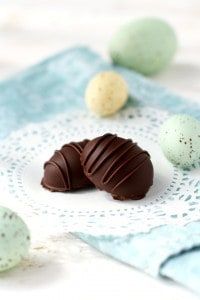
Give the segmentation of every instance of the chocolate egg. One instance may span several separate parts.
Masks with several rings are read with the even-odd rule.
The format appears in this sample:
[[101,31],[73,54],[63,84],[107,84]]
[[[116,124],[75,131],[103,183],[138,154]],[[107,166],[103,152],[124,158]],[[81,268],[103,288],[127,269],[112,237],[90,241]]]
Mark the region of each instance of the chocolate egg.
[[85,140],[81,142],[72,142],[63,146],[60,150],[55,151],[54,155],[44,165],[44,176],[41,183],[43,187],[51,191],[56,191],[61,192],[74,190],[86,187],[91,185],[91,183],[84,174],[80,161],[80,155],[82,152],[85,145],[87,144],[88,140]]
[[81,155],[81,162],[86,175],[95,186],[101,190],[104,190],[112,194],[114,199],[123,200],[131,199],[134,200],[140,199],[144,197],[153,183],[153,167],[148,152],[141,149],[137,144],[132,142],[132,140],[122,138],[112,134],[106,134],[88,142]]

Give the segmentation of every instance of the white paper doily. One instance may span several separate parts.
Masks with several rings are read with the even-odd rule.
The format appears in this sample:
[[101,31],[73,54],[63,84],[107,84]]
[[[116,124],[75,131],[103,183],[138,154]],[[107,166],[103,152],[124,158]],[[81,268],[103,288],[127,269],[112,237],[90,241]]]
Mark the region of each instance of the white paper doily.
[[[0,181],[2,193],[7,199],[9,206],[20,206],[29,218],[36,216],[48,219],[53,226],[57,226],[72,232],[82,232],[94,234],[121,234],[146,232],[155,227],[167,224],[183,225],[199,219],[200,211],[200,170],[188,171],[182,171],[170,164],[163,155],[157,142],[159,127],[169,114],[164,111],[146,107],[144,108],[128,108],[111,119],[98,119],[80,111],[62,115],[49,122],[31,125],[22,130],[14,133],[5,141],[0,144]],[[95,137],[106,132],[116,133],[124,138],[131,138],[150,153],[155,171],[154,183],[145,199],[137,201],[127,201],[123,202],[114,200],[109,194],[93,189],[75,192],[59,193],[52,193],[42,188],[40,184],[43,173],[43,164],[53,153],[55,149],[59,149],[65,143],[72,141],[81,141],[82,139]]]

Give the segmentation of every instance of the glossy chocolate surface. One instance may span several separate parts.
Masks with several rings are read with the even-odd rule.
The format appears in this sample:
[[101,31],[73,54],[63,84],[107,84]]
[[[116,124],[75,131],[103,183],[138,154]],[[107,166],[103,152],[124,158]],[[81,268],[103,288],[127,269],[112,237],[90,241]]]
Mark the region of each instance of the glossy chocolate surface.
[[63,146],[60,150],[55,151],[54,155],[44,165],[44,176],[41,183],[43,187],[47,188],[51,191],[57,191],[59,192],[70,191],[83,188],[92,185],[85,175],[82,168],[80,161],[80,156],[82,152],[85,145],[87,144],[88,140],[85,140],[81,142],[72,142]]
[[140,199],[144,197],[153,183],[153,166],[150,159],[150,155],[131,140],[122,138],[112,134],[106,134],[88,142],[81,155],[81,162],[86,175],[95,186],[101,190],[104,190],[112,194],[114,199],[123,200],[131,199],[134,200]]

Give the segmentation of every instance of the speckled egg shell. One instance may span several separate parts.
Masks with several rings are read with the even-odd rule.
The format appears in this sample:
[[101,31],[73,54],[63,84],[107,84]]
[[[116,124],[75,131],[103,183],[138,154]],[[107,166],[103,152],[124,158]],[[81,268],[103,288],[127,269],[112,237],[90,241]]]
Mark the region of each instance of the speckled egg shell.
[[136,71],[145,75],[149,75],[154,74],[160,71],[168,65],[171,61],[176,51],[177,47],[177,39],[174,31],[172,27],[167,23],[163,20],[156,18],[143,18],[128,23],[121,27],[112,38],[109,45],[109,52],[113,63],[132,69]]
[[86,89],[85,97],[86,103],[89,109],[94,113],[99,116],[108,116],[113,114],[117,112],[126,102],[128,98],[128,87],[125,81],[120,74],[112,71],[106,71],[99,73],[90,80]]
[[174,115],[164,122],[160,130],[159,142],[163,152],[168,160],[169,160],[174,164],[183,168],[189,168],[200,161],[200,122],[194,118],[188,115]]
[[28,229],[26,225],[21,218],[9,209],[4,207],[0,207],[0,272],[7,270],[19,264],[22,259],[27,256],[30,244],[30,234]]

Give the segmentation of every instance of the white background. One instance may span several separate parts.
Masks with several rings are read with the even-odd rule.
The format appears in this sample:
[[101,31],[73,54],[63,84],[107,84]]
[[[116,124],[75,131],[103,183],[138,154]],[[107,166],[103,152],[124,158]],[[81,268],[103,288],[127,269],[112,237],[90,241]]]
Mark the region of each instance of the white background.
[[[91,0],[8,0],[0,1],[0,78],[4,78],[64,48],[80,44],[88,45],[99,52],[107,59],[107,45],[110,38],[119,25],[132,18],[148,15],[162,17],[169,21],[176,29],[179,40],[179,49],[175,60],[171,67],[161,74],[156,75],[153,79],[185,96],[190,97],[199,101],[200,85],[200,0],[103,0],[99,1]],[[80,300],[113,299],[149,299],[160,300],[197,299],[194,295],[169,281],[155,280],[132,268],[117,262],[103,255],[84,243],[70,235],[48,236],[40,229],[43,238],[37,238],[37,224],[33,232],[33,242],[29,259],[16,269],[0,275],[0,299],[10,299],[14,298],[29,299],[39,298]]]

